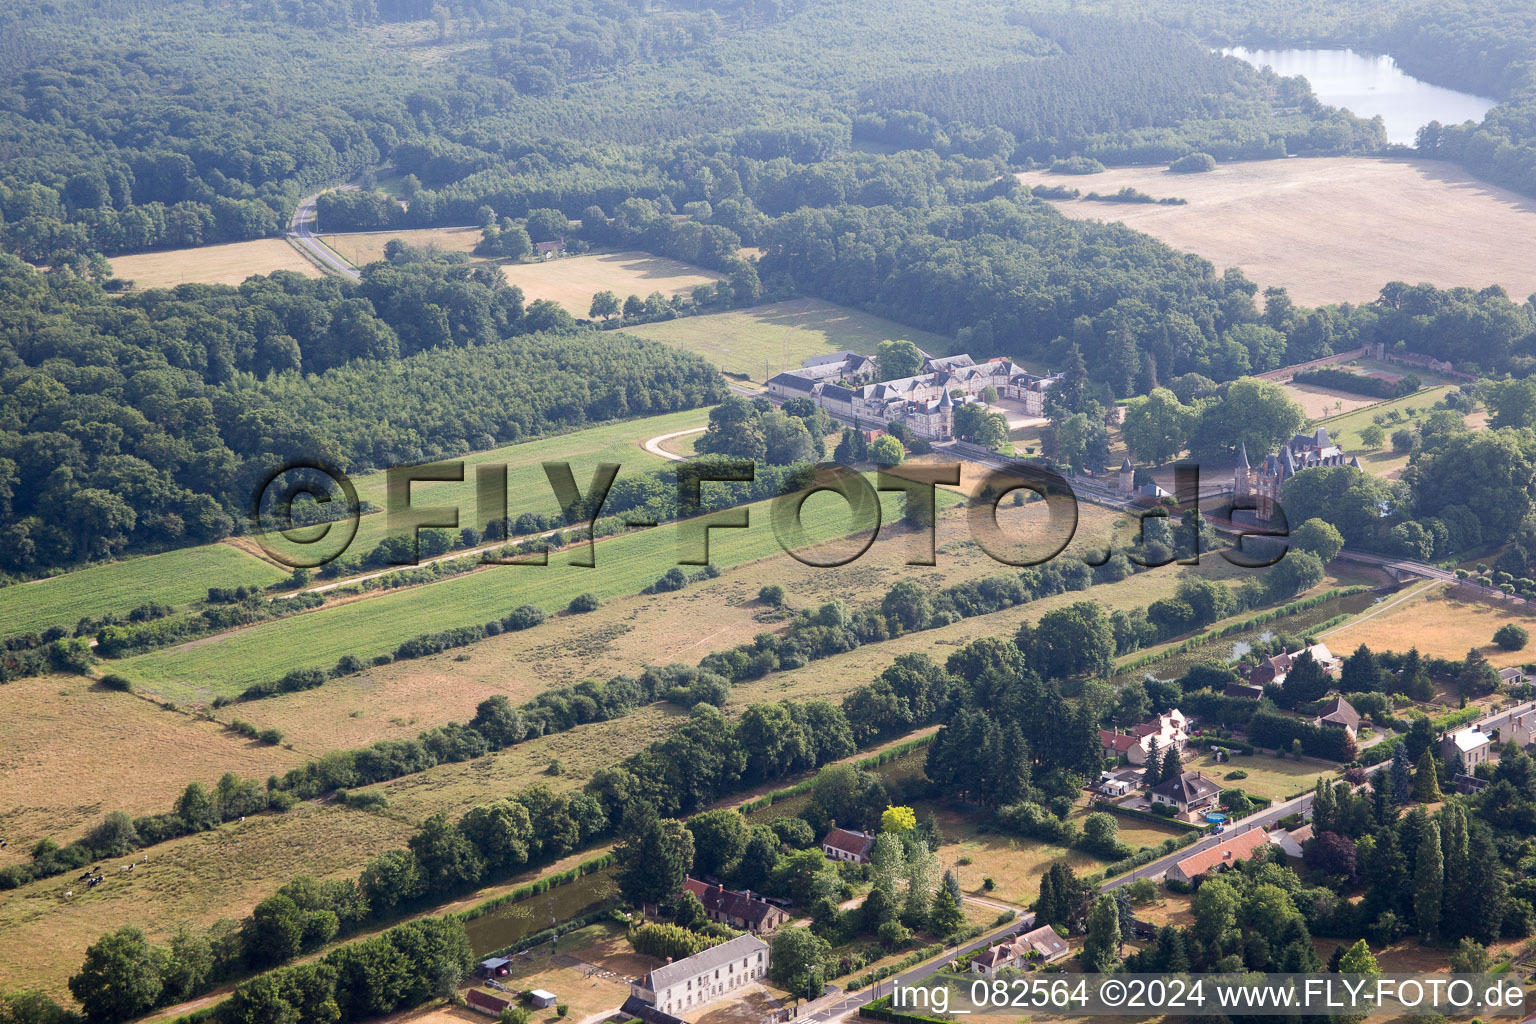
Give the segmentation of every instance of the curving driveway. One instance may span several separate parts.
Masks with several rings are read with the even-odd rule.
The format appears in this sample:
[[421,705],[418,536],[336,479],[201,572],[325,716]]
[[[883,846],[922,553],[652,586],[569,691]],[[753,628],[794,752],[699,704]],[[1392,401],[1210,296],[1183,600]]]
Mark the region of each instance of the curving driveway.
[[[320,241],[313,231],[316,221],[316,204],[319,193],[305,197],[300,203],[290,223],[288,238],[312,257],[325,269],[353,281],[361,281],[361,275],[357,269]],[[338,187],[340,191],[356,189],[355,183]]]

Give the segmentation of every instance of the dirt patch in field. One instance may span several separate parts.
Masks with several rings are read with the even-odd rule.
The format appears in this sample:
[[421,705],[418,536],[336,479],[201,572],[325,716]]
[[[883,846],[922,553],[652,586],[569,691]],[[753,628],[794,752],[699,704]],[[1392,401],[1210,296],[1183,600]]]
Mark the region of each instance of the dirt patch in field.
[[695,286],[723,279],[721,274],[668,258],[637,251],[568,257],[533,263],[510,264],[501,268],[508,282],[522,289],[527,300],[547,299],[559,303],[575,316],[587,317],[594,293],[611,290],[621,300],[632,294],[643,298],[658,290],[665,296],[690,292]]
[[1342,414],[1373,404],[1377,399],[1347,393],[1314,386],[1289,383],[1282,386],[1292,400],[1301,405],[1308,419],[1315,420]]
[[308,277],[319,277],[322,272],[283,239],[260,239],[252,241],[113,257],[110,261],[115,276],[133,281],[136,289],[167,288],[184,283],[197,283],[238,285],[251,276],[269,274],[278,270],[290,270]]
[[1085,178],[1030,171],[1018,176],[1025,183],[1068,187],[1108,194],[1129,186],[1158,198],[1183,197],[1188,205],[1114,204],[1077,200],[1055,202],[1066,216],[1121,223],[1213,261],[1218,270],[1236,265],[1261,286],[1285,286],[1296,301],[1309,304],[1371,301],[1388,281],[1428,282],[1441,287],[1503,285],[1513,297],[1536,292],[1536,202],[1469,176],[1450,163],[1426,160],[1384,160],[1350,157],[1230,163],[1204,174],[1174,175],[1162,167],[1117,168]]

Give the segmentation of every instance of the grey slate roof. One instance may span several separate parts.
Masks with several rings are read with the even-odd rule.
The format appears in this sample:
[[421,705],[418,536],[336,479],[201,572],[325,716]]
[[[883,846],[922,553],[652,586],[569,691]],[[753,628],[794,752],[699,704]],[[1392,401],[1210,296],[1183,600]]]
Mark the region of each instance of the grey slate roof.
[[771,385],[778,385],[789,389],[810,392],[814,387],[816,382],[808,378],[792,372],[782,372],[769,379],[767,383]]
[[673,985],[741,959],[754,959],[758,953],[766,953],[770,947],[759,939],[750,935],[741,935],[722,944],[712,947],[685,959],[654,969],[646,975],[644,986],[657,993]]
[[1173,800],[1178,803],[1187,804],[1219,792],[1221,787],[1209,779],[1192,772],[1184,772],[1177,778],[1168,780],[1153,787],[1150,792]]

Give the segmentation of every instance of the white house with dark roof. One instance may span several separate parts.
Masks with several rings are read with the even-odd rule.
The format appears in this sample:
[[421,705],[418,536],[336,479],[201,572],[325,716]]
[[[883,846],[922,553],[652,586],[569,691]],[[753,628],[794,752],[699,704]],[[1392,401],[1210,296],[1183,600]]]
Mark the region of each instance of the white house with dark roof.
[[1322,707],[1312,723],[1317,726],[1331,726],[1344,729],[1352,739],[1356,737],[1361,719],[1359,713],[1342,696],[1334,698]]
[[770,959],[768,945],[753,935],[742,935],[687,958],[656,968],[631,983],[631,996],[665,1013],[680,1017],[687,1010],[722,998],[749,984],[759,982],[767,977]]
[[869,864],[869,855],[875,839],[873,834],[839,828],[832,828],[821,841],[822,850],[828,859],[859,864]]
[[1066,957],[1070,950],[1069,944],[1049,926],[1042,926],[1000,943],[974,956],[970,962],[971,972],[991,979],[1002,969],[1021,967],[1028,963],[1040,964],[1056,962]]
[[1152,787],[1149,793],[1149,800],[1154,804],[1163,804],[1174,808],[1180,816],[1216,807],[1222,787],[1207,777],[1200,771],[1182,773],[1179,777],[1167,780]]

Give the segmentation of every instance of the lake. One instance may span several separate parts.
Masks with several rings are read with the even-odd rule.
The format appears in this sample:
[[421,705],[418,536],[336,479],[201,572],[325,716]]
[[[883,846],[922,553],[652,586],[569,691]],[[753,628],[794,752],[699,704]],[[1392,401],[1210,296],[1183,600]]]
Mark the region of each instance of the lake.
[[1366,119],[1379,115],[1383,118],[1389,142],[1413,146],[1418,128],[1433,121],[1455,125],[1467,120],[1479,121],[1499,101],[1434,85],[1406,74],[1390,56],[1376,56],[1335,49],[1253,49],[1234,47],[1220,50],[1223,54],[1235,56],[1257,66],[1269,66],[1278,74],[1288,77],[1299,75],[1306,77],[1321,102],[1346,109]]

